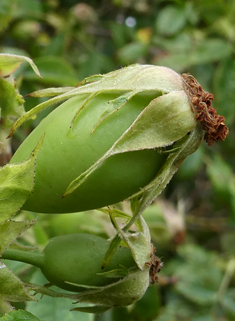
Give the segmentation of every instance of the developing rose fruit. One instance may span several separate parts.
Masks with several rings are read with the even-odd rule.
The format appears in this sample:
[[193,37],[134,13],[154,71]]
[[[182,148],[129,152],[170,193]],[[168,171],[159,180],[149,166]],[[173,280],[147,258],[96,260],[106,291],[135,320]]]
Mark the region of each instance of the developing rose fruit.
[[[208,112],[204,112],[210,104],[210,97],[202,94],[201,87],[195,87],[195,83],[183,81],[181,76],[169,68],[147,65],[134,65],[103,75],[94,76],[84,80],[78,87],[51,99],[48,104],[68,99],[42,121],[39,125],[28,137],[19,148],[13,157],[11,163],[18,163],[27,159],[41,137],[45,134],[44,141],[36,162],[35,187],[25,204],[23,208],[31,211],[47,213],[64,213],[84,211],[110,205],[131,197],[142,190],[158,176],[167,160],[176,151],[181,149],[180,144],[197,128],[196,141],[190,150],[189,146],[177,164],[172,164],[168,181],[186,157],[197,149],[203,138],[205,129],[207,127]],[[194,107],[203,108],[203,122],[195,117]],[[34,116],[44,104],[29,112],[28,116]],[[21,118],[15,128],[23,122]],[[221,118],[219,128],[223,127]]]
[[107,240],[90,234],[72,234],[55,237],[46,246],[42,253],[36,252],[9,249],[4,252],[2,258],[19,261],[31,264],[39,267],[46,278],[52,284],[69,291],[81,293],[80,301],[93,303],[98,305],[103,304],[109,306],[125,306],[133,303],[141,298],[149,285],[149,277],[151,264],[147,264],[142,271],[138,268],[132,256],[130,249],[125,247],[119,247],[111,262],[106,268],[102,269],[102,261],[110,244]]

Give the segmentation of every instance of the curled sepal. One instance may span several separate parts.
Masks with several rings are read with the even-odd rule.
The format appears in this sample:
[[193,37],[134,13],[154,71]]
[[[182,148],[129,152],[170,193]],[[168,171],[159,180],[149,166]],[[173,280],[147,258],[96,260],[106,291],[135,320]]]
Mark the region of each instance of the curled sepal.
[[146,269],[142,271],[141,270],[137,270],[130,273],[126,277],[119,281],[106,286],[101,287],[98,289],[90,290],[82,292],[76,295],[76,297],[79,302],[90,303],[96,305],[105,305],[110,307],[117,306],[127,306],[134,303],[140,299],[144,294],[149,285],[149,270],[146,266]]
[[[61,92],[56,88],[49,90],[51,96],[56,96],[45,102],[39,104],[17,120],[13,125],[9,136],[13,135],[16,129],[26,121],[36,116],[41,111],[49,106],[66,100],[75,96],[82,95],[93,97],[101,93],[116,93],[120,95],[129,92],[128,96],[132,97],[134,93],[154,93],[158,96],[174,91],[178,91],[183,89],[180,75],[168,68],[149,65],[132,65],[104,75],[95,75],[85,79],[74,89],[66,91],[61,90]],[[36,97],[37,93],[34,93],[34,97]]]
[[42,136],[34,150],[32,152],[30,156],[26,161],[19,164],[9,164],[5,166],[0,169],[0,223],[5,221],[11,218],[22,206],[28,197],[34,186],[35,162],[37,155],[42,145],[43,140],[45,136]]
[[103,306],[96,305],[98,306],[95,306],[79,307],[71,309],[71,311],[75,311],[87,313],[101,314],[105,312],[110,309],[110,306],[101,305]]
[[36,91],[31,93],[26,96],[29,97],[35,97],[39,98],[44,97],[53,97],[58,95],[63,94],[75,88],[73,87],[61,87],[57,88],[47,88]]
[[[110,262],[122,240],[130,249],[133,257],[137,265],[140,270],[144,270],[146,267],[145,263],[150,260],[151,254],[151,241],[149,229],[144,219],[141,216],[136,223],[136,227],[137,231],[133,233],[128,232],[129,224],[133,217],[119,210],[115,209],[108,208],[106,209],[101,209],[102,212],[110,214],[109,215],[114,228],[116,229],[117,233],[113,239],[111,240],[110,245],[106,253],[102,263],[102,267],[107,266]],[[123,229],[120,228],[115,218],[123,218],[128,222]]]
[[204,133],[199,123],[192,132],[174,145],[173,147],[175,150],[174,152],[170,153],[166,161],[163,166],[159,171],[155,179],[152,181],[139,192],[131,197],[131,206],[134,217],[139,217],[142,213],[152,202],[164,189],[171,179],[174,174],[182,164],[185,159],[191,154],[197,150],[201,143],[204,137]]
[[2,54],[4,53],[0,54],[0,77],[4,77],[8,76],[18,69],[22,62],[28,62],[36,74],[41,78],[42,78],[39,71],[37,67],[31,59],[27,57],[18,55],[10,54]]
[[151,249],[151,245],[146,239],[142,232],[135,232],[137,233],[132,233],[128,235],[124,233],[123,232],[123,236],[131,251],[134,259],[137,265],[141,270],[145,269],[145,263],[150,260]]
[[192,112],[189,107],[187,96],[183,91],[175,91],[153,99],[143,110],[132,124],[104,155],[95,163],[70,183],[64,194],[64,197],[72,193],[90,177],[99,168],[100,168],[107,159],[114,155],[128,152],[149,149],[163,148],[172,144],[186,135],[197,125]]

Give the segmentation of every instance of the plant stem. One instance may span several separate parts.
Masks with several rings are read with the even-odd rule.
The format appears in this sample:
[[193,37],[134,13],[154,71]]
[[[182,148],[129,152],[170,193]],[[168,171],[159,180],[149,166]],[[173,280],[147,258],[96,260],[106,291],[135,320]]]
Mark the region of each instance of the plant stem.
[[0,300],[0,311],[3,315],[12,311],[14,311],[14,309],[10,303],[1,299]]
[[220,301],[228,287],[234,273],[235,269],[235,259],[230,259],[230,261],[228,262],[226,270],[223,278],[219,288],[217,292],[217,301]]
[[9,249],[5,251],[2,256],[2,259],[6,259],[23,262],[26,263],[36,266],[40,268],[42,267],[44,262],[44,258],[43,254],[38,252],[25,251],[19,250]]

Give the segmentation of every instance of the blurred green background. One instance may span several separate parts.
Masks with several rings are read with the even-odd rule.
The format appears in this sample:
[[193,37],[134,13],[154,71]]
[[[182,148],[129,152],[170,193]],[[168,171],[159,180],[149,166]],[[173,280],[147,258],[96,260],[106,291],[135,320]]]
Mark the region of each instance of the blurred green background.
[[[235,148],[234,111],[235,81],[235,0],[174,0],[170,1],[158,0],[92,0],[88,1],[66,0],[0,0],[0,52],[20,54],[32,58],[38,67],[43,78],[39,79],[27,65],[23,64],[15,74],[17,87],[23,96],[41,88],[61,86],[76,86],[84,77],[98,73],[105,73],[124,66],[135,63],[161,65],[169,67],[180,73],[189,72],[202,84],[204,89],[214,94],[215,99],[213,103],[219,114],[225,116],[230,132],[226,141],[215,144],[209,148],[204,142],[196,153],[187,159],[159,199],[145,212],[144,217],[149,225],[157,253],[165,263],[159,278],[159,284],[150,286],[143,299],[131,307],[113,309],[99,316],[68,312],[72,308],[71,301],[66,302],[44,297],[37,303],[27,303],[26,309],[45,321],[71,321],[75,320],[124,321],[216,321],[235,320],[235,161],[234,152]],[[93,212],[67,215],[37,215],[33,213],[20,212],[23,218],[37,217],[39,223],[24,236],[24,240],[31,244],[43,247],[51,236],[61,234],[80,232],[94,233],[103,236],[112,234],[108,220],[103,214]],[[12,143],[13,152],[29,133],[49,111],[46,110],[16,133]],[[11,263],[10,266],[24,279],[33,282],[44,282],[38,272],[21,264]],[[25,97],[25,109],[28,110],[39,103],[38,99]]]

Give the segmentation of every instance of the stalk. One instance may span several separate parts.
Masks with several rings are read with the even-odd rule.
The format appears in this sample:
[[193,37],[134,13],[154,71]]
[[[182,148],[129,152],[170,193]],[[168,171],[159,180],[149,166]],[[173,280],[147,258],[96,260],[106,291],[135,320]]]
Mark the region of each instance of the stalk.
[[7,249],[2,255],[1,259],[7,259],[15,261],[18,261],[26,263],[42,268],[44,263],[44,256],[42,253],[38,252],[25,251],[13,249]]

